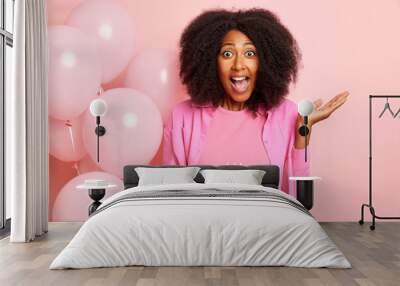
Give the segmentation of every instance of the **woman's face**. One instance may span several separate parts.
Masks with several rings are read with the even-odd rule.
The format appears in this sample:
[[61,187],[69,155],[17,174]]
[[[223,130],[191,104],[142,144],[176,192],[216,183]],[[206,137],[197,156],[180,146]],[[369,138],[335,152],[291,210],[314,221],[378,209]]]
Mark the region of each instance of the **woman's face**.
[[247,36],[238,30],[232,30],[227,33],[223,39],[222,45],[219,52],[217,60],[218,70],[218,75],[227,96],[229,97],[228,100],[232,100],[237,103],[243,103],[249,99],[255,87],[259,61],[255,46]]

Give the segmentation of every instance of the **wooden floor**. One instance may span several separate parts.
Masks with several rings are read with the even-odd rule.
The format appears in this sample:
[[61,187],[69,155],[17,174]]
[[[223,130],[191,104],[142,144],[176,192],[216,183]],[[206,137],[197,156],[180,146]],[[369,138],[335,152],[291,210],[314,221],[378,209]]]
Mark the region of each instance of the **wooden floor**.
[[10,244],[8,237],[0,241],[0,286],[35,285],[66,285],[70,286],[81,285],[131,285],[142,286],[165,285],[169,286],[190,285],[224,285],[228,286],[243,285],[255,286],[268,285],[366,285],[380,285],[385,286],[400,285],[400,222],[378,222],[375,232],[369,230],[368,225],[361,226],[356,223],[325,223],[321,224],[352,264],[353,268],[348,270],[330,269],[314,269],[279,267],[132,267],[77,270],[48,270],[49,265],[54,258],[59,253],[80,227],[81,223],[50,223],[49,233],[43,237],[31,243],[23,244]]

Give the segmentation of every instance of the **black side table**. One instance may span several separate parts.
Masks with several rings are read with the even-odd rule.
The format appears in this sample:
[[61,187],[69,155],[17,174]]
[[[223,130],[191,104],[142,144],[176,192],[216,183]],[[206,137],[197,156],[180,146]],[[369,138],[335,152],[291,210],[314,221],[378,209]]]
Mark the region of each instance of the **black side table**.
[[86,184],[78,185],[77,188],[80,189],[88,189],[88,193],[89,197],[93,200],[93,203],[89,206],[88,211],[89,216],[94,212],[97,210],[97,209],[101,204],[100,200],[105,196],[106,189],[112,187],[116,187],[116,185],[106,183],[101,185],[96,186],[91,184]]
[[311,210],[313,206],[314,192],[313,184],[315,180],[317,180],[322,179],[319,177],[289,177],[289,180],[293,180],[296,181],[296,197],[298,201],[302,203],[304,207],[308,210]]
[[89,217],[101,204],[100,200],[105,196],[105,193],[106,189],[102,188],[104,189],[88,189],[88,192],[89,196],[94,202],[89,206],[88,211]]

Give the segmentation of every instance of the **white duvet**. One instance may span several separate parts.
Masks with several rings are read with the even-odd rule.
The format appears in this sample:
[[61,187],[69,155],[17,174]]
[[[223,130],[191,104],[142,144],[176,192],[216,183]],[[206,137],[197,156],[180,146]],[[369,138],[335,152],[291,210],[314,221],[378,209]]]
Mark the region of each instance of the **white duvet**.
[[86,221],[72,240],[50,265],[50,269],[103,267],[135,265],[156,266],[212,266],[281,266],[351,268],[350,264],[313,217],[288,204],[256,198],[238,198],[232,197],[220,198],[208,197],[156,198],[122,201],[115,204],[107,205],[132,192],[179,190],[205,191],[204,189],[214,188],[220,191],[259,190],[289,198],[295,202],[293,198],[275,189],[251,185],[215,184],[180,184],[174,185],[135,187],[116,194],[103,202],[104,210],[97,213]]

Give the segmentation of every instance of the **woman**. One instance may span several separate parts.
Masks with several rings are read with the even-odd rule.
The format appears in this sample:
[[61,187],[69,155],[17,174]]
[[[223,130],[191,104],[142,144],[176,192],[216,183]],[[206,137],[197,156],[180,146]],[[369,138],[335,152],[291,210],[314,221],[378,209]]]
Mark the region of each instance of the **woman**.
[[[289,192],[288,176],[305,176],[309,174],[309,161],[305,163],[304,156],[305,140],[297,131],[303,122],[295,103],[285,98],[288,92],[290,83],[296,80],[300,55],[295,39],[274,14],[264,9],[252,9],[244,11],[233,12],[224,10],[216,10],[204,12],[192,21],[184,31],[180,41],[180,75],[191,99],[177,105],[165,127],[164,134],[164,163],[171,165],[185,165],[208,164],[216,165],[237,164],[249,165],[260,164],[271,164],[280,166],[280,189],[293,195],[293,190]],[[322,100],[314,102],[315,111],[309,116],[310,132],[313,125],[327,118],[346,101],[349,92],[342,92],[322,106]]]

